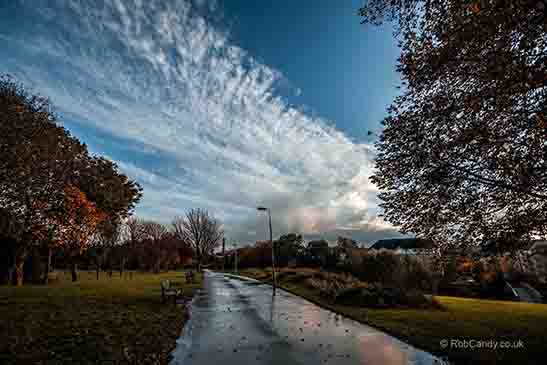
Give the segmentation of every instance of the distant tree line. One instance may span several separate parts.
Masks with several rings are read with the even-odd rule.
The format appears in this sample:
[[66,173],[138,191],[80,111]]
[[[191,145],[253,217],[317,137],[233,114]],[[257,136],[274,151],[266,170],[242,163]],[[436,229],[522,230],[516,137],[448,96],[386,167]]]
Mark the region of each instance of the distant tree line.
[[[203,263],[209,262],[214,250],[221,242],[223,233],[218,222],[208,211],[201,209],[191,209],[182,217],[176,217],[170,224],[165,224],[132,216],[115,225],[105,221],[100,223],[104,226],[96,230],[79,256],[75,260],[62,246],[53,248],[52,253],[55,269],[68,269],[72,272],[73,280],[77,280],[76,266],[82,269],[95,271],[97,280],[103,272],[112,277],[116,271],[122,278],[125,271],[129,271],[129,276],[134,271],[140,271],[157,273],[177,269],[186,268],[200,270]],[[45,275],[43,262],[34,258],[44,256],[39,250],[35,250],[27,260],[27,267],[31,268],[27,273],[27,279],[38,282]],[[189,227],[194,223],[194,231],[187,231],[185,227]],[[194,218],[198,221],[189,221]]]
[[[276,268],[280,275],[285,275],[285,268],[295,267],[295,272],[306,272],[306,268],[314,268],[326,273],[335,273],[348,275],[363,282],[370,283],[386,288],[396,288],[444,295],[504,299],[509,299],[505,284],[508,273],[517,278],[521,278],[525,275],[516,269],[507,257],[503,258],[491,256],[481,259],[462,253],[441,256],[433,255],[425,261],[414,255],[406,254],[398,254],[388,249],[372,250],[357,246],[356,241],[340,236],[335,244],[330,244],[325,240],[313,240],[305,243],[301,235],[290,233],[274,241],[276,262]],[[259,241],[252,245],[228,251],[224,264],[226,269],[230,271],[234,269],[237,250],[238,269],[255,268],[270,269],[272,262],[270,241]],[[217,258],[216,266],[221,268],[222,260]],[[466,281],[473,278],[472,282]]]
[[[321,267],[326,269],[333,270],[340,268],[341,257],[344,257],[350,250],[358,248],[357,243],[349,238],[339,237],[336,244],[331,247],[326,240],[313,240],[306,243],[301,235],[296,233],[289,233],[274,240],[275,264],[278,267],[296,266],[303,267]],[[243,268],[264,268],[272,266],[272,244],[268,241],[257,241],[254,245],[242,247],[237,249],[238,255],[238,267]],[[234,265],[235,256],[234,251],[230,251],[226,260],[229,266]]]
[[[408,255],[398,255],[389,250],[369,250],[363,247],[359,247],[354,240],[344,237],[338,237],[336,243],[331,245],[325,240],[313,240],[305,243],[301,235],[292,233],[282,236],[273,242],[275,252],[276,268],[283,273],[283,268],[290,267],[319,269],[324,272],[331,272],[349,274],[353,277],[365,282],[376,283],[381,286],[433,291],[435,282],[439,280],[432,271],[415,258]],[[271,245],[269,241],[259,241],[253,245],[237,249],[238,268],[271,268]],[[227,258],[228,271],[234,268],[235,252],[230,251]]]

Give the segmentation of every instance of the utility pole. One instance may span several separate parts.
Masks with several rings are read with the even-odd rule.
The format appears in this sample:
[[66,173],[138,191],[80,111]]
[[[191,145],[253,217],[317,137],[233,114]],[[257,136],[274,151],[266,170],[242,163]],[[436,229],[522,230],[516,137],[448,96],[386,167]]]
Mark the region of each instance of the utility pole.
[[276,281],[275,264],[275,260],[274,245],[273,240],[272,229],[271,216],[270,209],[265,207],[257,207],[257,210],[261,211],[265,211],[268,213],[269,223],[269,234],[271,247],[272,265],[272,281],[273,291],[272,295],[275,296],[276,292]]

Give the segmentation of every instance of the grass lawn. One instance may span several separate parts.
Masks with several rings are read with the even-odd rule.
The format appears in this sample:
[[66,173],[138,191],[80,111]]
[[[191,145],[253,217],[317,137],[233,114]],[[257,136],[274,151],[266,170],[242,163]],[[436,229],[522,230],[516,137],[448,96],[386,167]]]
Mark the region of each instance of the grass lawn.
[[58,281],[47,286],[29,285],[19,288],[0,286],[0,364],[88,364],[105,363],[120,364],[124,363],[165,364],[186,319],[185,309],[171,303],[161,304],[161,280],[170,279],[189,298],[201,284],[201,277],[196,284],[185,284],[183,272],[171,272],[159,274],[133,273],[130,280],[128,272],[123,279],[115,273],[111,278],[102,272],[100,280],[96,281],[94,272],[80,272],[80,281],[72,284],[69,273],[60,274]]
[[[439,296],[435,298],[443,305],[443,310],[395,309],[370,309],[332,304],[327,300],[319,296],[317,292],[303,285],[303,280],[290,280],[290,276],[282,275],[278,284],[285,289],[329,309],[380,329],[419,348],[426,350],[441,356],[448,356],[449,360],[457,364],[547,364],[547,305],[500,301],[471,299]],[[519,346],[517,341],[521,340],[524,347],[492,350],[484,348],[467,349],[452,347],[442,348],[440,342],[444,339],[449,341],[453,339],[482,340],[497,340],[500,347],[502,341],[510,341],[509,345]],[[266,281],[271,278],[271,271],[249,269],[242,270],[240,274]]]

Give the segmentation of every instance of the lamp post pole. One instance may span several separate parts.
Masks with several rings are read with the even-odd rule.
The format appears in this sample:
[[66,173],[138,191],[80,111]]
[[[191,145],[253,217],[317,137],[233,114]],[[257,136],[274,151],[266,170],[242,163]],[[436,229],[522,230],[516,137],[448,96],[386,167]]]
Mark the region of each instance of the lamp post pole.
[[225,255],[225,245],[226,241],[225,237],[223,237],[222,242],[222,270],[224,273],[225,267],[225,260],[226,262]]
[[270,242],[271,246],[272,264],[272,283],[273,291],[272,295],[275,296],[276,292],[276,283],[275,262],[275,256],[273,240],[272,228],[271,217],[271,213],[269,208],[261,207],[256,208],[260,211],[267,211],[268,215],[269,229]]
[[233,243],[234,251],[235,251],[234,260],[234,271],[236,275],[238,272],[238,267],[237,269],[238,263],[238,252],[237,247],[235,243]]

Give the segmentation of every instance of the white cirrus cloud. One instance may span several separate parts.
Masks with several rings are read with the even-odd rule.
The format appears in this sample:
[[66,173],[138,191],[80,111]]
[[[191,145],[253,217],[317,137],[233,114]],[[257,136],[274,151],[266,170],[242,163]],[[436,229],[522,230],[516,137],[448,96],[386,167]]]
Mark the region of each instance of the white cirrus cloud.
[[[137,213],[147,217],[165,221],[191,207],[206,207],[224,220],[227,233],[238,240],[249,241],[263,237],[262,222],[253,209],[258,203],[272,207],[276,235],[292,230],[309,235],[327,235],[340,232],[366,240],[368,232],[393,234],[394,230],[376,217],[377,208],[376,187],[370,183],[372,148],[355,142],[333,127],[331,123],[290,105],[281,95],[288,82],[281,73],[258,61],[235,43],[221,26],[222,16],[217,3],[201,0],[196,2],[151,0],[109,1],[17,0],[17,15],[35,19],[24,26],[0,26],[0,47],[7,50],[7,56],[0,60],[0,72],[9,72],[50,98],[63,114],[83,127],[139,147],[136,155],[112,154],[123,170],[143,184],[146,193]],[[153,157],[154,163],[144,163],[147,157]]]

